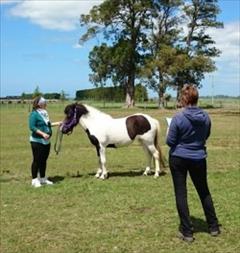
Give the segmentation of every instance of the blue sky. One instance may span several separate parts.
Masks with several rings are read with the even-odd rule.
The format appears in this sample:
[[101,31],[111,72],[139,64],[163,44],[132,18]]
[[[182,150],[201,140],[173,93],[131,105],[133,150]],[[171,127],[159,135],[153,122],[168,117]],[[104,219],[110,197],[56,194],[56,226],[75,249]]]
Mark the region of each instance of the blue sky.
[[[74,97],[76,90],[94,87],[89,81],[88,54],[96,42],[92,41],[80,46],[78,45],[78,41],[83,31],[78,22],[78,18],[80,14],[86,14],[92,6],[101,2],[100,0],[87,1],[81,0],[35,0],[31,1],[27,0],[0,0],[1,14],[1,96],[12,95],[21,95],[23,92],[31,94],[38,85],[41,92],[45,93],[50,92],[66,92],[70,97]],[[206,76],[202,83],[203,87],[200,91],[200,95],[223,95],[240,96],[240,51],[239,47],[240,41],[240,1],[236,0],[220,0],[219,5],[222,13],[217,18],[224,23],[224,29],[217,29],[209,31],[216,42],[216,46],[222,50],[222,54],[216,61],[217,71]],[[150,96],[157,96],[155,93],[150,92]],[[174,91],[170,92],[174,95]]]

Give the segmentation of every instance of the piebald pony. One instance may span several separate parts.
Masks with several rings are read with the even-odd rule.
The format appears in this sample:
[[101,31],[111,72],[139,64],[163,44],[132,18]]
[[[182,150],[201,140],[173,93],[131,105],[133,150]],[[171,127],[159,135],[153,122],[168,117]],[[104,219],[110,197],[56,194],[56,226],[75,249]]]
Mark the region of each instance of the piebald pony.
[[112,147],[116,148],[121,146],[125,146],[132,143],[134,140],[138,140],[142,145],[147,156],[147,165],[143,175],[148,175],[150,172],[152,158],[154,159],[155,165],[155,171],[154,178],[159,177],[161,172],[160,165],[164,165],[162,155],[159,145],[159,133],[160,129],[159,122],[155,119],[145,114],[140,114],[140,113],[121,118],[113,118],[109,115],[100,111],[95,108],[88,105],[77,103],[72,103],[74,104],[67,105],[64,111],[66,117],[61,126],[61,130],[63,134],[67,134],[71,133],[74,127],[80,124],[87,134],[90,141],[96,148],[99,159],[99,167],[95,176],[98,178],[104,179],[108,177],[108,173],[105,166],[106,160],[105,152],[107,147]]

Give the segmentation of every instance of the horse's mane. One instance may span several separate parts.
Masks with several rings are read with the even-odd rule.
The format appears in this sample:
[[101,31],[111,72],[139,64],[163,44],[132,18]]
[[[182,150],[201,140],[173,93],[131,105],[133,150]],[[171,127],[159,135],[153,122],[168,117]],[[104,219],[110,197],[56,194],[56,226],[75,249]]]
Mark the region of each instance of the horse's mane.
[[84,105],[87,109],[89,113],[90,116],[93,117],[100,118],[98,117],[105,118],[112,118],[110,115],[99,110],[94,107],[84,104]]

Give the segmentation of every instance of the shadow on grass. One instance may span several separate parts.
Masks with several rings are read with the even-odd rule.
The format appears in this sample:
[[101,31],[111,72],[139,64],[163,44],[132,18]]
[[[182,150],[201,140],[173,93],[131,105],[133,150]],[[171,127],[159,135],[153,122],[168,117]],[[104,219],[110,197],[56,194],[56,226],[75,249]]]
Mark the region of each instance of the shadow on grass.
[[205,232],[203,233],[208,233],[208,226],[205,220],[201,219],[202,218],[197,218],[193,216],[191,216],[191,220],[194,228],[194,232],[196,233]]
[[[108,172],[108,178],[113,177],[134,177],[141,176],[143,175],[143,171],[127,171],[123,172]],[[89,176],[95,176],[96,173],[88,173]]]
[[141,176],[143,175],[143,171],[125,171],[123,172],[109,172],[109,175],[107,176],[112,177],[136,177]]
[[64,177],[62,176],[52,176],[54,177],[49,177],[49,181],[50,180],[54,183],[58,183],[64,180]]
[[84,176],[81,174],[80,173],[78,170],[75,174],[73,173],[68,173],[67,171],[66,176],[69,178],[80,178]]
[[[108,174],[108,178],[115,177],[136,177],[145,176],[143,175],[144,171],[142,170],[134,171],[136,170],[130,170],[132,171],[116,172],[109,172]],[[165,176],[166,174],[167,173],[163,172],[159,175],[161,176]],[[152,171],[149,175],[149,176],[153,176],[154,174]],[[96,175],[92,173],[90,174],[87,175]]]

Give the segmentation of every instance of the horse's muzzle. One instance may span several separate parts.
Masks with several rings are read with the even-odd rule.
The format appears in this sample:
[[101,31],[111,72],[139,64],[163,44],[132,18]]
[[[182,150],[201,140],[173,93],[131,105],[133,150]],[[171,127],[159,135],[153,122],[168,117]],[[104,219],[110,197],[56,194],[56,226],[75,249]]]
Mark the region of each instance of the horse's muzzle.
[[64,134],[71,134],[72,133],[72,129],[68,128],[66,125],[62,124],[60,127],[60,131]]
[[78,122],[75,117],[71,120],[67,120],[63,121],[62,125],[60,127],[60,131],[64,134],[71,134],[73,129],[77,124]]

